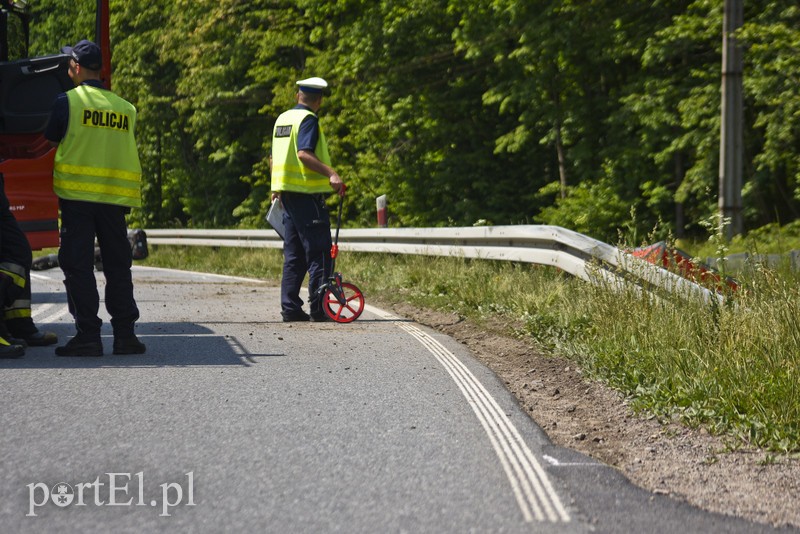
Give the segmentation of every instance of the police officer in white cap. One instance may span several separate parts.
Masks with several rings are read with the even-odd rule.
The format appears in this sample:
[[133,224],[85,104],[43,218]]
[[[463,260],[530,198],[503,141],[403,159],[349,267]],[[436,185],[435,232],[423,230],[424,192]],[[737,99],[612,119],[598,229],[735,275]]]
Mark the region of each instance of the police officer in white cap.
[[[284,261],[281,288],[281,312],[283,321],[324,321],[328,319],[322,308],[322,300],[317,290],[331,274],[331,245],[330,218],[325,202],[327,195],[334,191],[343,197],[345,193],[345,184],[332,166],[325,136],[320,128],[317,113],[321,106],[327,83],[323,78],[314,77],[298,81],[297,105],[279,116],[273,130],[272,147],[271,189],[273,198],[279,198],[284,208]],[[310,315],[302,309],[304,303],[299,294],[306,272],[309,276],[308,288]]]

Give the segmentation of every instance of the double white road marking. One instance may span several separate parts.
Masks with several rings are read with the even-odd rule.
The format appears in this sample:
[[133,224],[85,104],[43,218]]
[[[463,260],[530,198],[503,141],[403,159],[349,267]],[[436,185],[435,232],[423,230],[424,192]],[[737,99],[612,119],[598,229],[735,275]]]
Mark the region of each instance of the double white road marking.
[[415,338],[442,364],[467,400],[485,431],[504,469],[524,518],[528,522],[536,521],[566,522],[570,521],[570,517],[542,467],[521,436],[518,430],[488,391],[460,360],[436,340],[412,324],[402,321],[397,317],[368,306],[371,312],[385,319],[394,321],[396,325]]

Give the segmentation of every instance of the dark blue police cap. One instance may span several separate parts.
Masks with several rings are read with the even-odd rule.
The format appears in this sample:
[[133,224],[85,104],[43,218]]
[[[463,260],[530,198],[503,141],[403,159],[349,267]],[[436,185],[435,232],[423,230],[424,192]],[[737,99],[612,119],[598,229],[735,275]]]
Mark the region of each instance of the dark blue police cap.
[[102,67],[102,54],[99,46],[93,42],[88,40],[81,40],[73,46],[64,46],[61,50],[61,52],[70,56],[79,64],[87,69],[99,71]]

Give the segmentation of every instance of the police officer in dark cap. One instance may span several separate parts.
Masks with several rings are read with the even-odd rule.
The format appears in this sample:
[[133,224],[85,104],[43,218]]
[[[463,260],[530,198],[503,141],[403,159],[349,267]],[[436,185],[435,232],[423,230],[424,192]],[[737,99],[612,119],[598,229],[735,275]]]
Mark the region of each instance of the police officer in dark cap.
[[104,87],[100,78],[102,60],[101,49],[92,41],[82,40],[73,46],[63,48],[62,52],[70,56],[69,75],[77,87],[57,96],[45,135],[57,149],[54,165],[54,191],[59,198],[61,216],[59,262],[64,274],[70,311],[75,319],[77,334],[64,345],[56,348],[57,356],[102,356],[101,320],[98,316],[99,299],[94,272],[94,244],[97,239],[103,261],[103,272],[106,279],[105,304],[110,315],[114,335],[113,354],[142,354],[147,349],[134,333],[134,325],[140,316],[134,297],[131,269],[132,255],[125,218],[131,207],[141,207],[141,169],[134,134],[136,110],[133,105]]

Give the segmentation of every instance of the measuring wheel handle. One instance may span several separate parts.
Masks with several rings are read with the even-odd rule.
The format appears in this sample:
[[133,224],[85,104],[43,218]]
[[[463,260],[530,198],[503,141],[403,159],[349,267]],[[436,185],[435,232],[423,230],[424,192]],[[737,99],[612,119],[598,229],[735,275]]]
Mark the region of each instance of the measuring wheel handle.
[[[352,284],[343,282],[341,273],[334,271],[327,283],[318,290],[322,293],[322,306],[325,313],[331,320],[341,323],[348,323],[357,319],[363,311],[365,306],[365,299],[359,288]],[[331,270],[335,269],[335,262],[339,252],[338,241],[342,215],[343,195],[340,194],[335,235],[330,252],[332,260]]]

